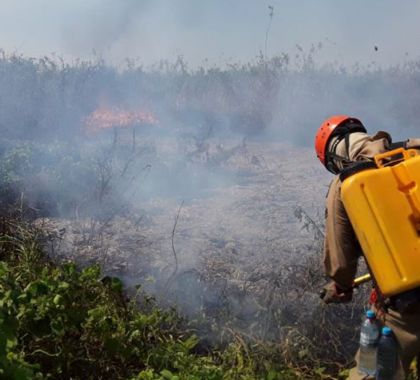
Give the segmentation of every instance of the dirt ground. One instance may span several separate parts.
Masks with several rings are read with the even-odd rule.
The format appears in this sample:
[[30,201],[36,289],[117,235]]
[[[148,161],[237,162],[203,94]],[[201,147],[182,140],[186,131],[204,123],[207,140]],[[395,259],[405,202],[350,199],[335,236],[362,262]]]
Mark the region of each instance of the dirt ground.
[[[106,274],[120,276],[129,287],[141,283],[143,289],[164,304],[175,305],[185,315],[207,321],[212,329],[233,328],[246,334],[267,340],[279,339],[286,331],[281,328],[297,325],[302,318],[309,320],[314,313],[320,313],[319,291],[324,279],[320,265],[320,245],[322,241],[324,202],[331,176],[320,165],[311,148],[297,147],[282,143],[230,141],[222,145],[218,142],[209,142],[204,149],[193,148],[183,152],[185,183],[184,192],[157,191],[157,195],[137,200],[130,211],[107,220],[45,218],[37,221],[53,237],[48,243],[52,257],[62,260],[71,259],[82,265],[99,263]],[[168,140],[157,145],[155,160],[166,163],[179,149]],[[190,183],[197,188],[192,193]],[[187,178],[189,173],[195,179]]]

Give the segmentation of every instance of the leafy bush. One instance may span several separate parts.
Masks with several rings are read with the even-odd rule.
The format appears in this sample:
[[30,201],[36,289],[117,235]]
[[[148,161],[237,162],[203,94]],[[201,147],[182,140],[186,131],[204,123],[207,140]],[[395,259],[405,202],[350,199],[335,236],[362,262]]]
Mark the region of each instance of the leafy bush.
[[211,354],[199,354],[197,350],[199,341],[182,319],[173,311],[164,311],[158,308],[150,298],[143,298],[141,302],[134,297],[130,301],[124,296],[122,284],[117,278],[102,277],[98,266],[88,267],[80,271],[71,262],[58,267],[49,262],[43,254],[38,243],[40,236],[38,231],[9,222],[3,222],[3,232],[0,239],[0,363],[0,377],[7,379],[90,379],[177,380],[268,379],[272,380],[298,378],[294,371],[281,368],[273,353],[256,353],[243,341],[234,341],[223,351],[215,351]]
[[48,143],[17,141],[7,143],[0,155],[0,210],[11,209],[18,207],[19,210],[32,211],[33,216],[66,216],[75,217],[88,215],[93,216],[109,215],[115,208],[123,209],[121,196],[132,184],[145,166],[142,162],[141,145],[138,150],[128,151],[126,146],[100,145],[83,144],[79,146],[74,146],[65,142],[52,142]]

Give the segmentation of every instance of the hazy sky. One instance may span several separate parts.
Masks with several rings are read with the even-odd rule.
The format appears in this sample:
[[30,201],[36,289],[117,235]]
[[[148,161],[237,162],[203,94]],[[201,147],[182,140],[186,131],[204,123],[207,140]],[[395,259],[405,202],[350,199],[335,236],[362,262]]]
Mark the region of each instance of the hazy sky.
[[127,56],[148,64],[163,58],[173,60],[180,54],[192,65],[201,64],[207,59],[210,63],[241,62],[253,60],[260,52],[265,52],[265,41],[270,19],[268,5],[274,6],[274,13],[268,37],[267,49],[268,57],[284,52],[295,54],[297,43],[306,50],[319,43],[324,47],[315,55],[320,62],[337,62],[347,65],[357,62],[367,64],[374,61],[382,65],[400,63],[408,59],[420,59],[420,0],[273,0],[269,1],[261,0],[0,0],[0,47],[7,52],[15,52],[34,57],[54,53],[70,60],[75,58],[90,59],[96,54],[115,64],[122,63]]

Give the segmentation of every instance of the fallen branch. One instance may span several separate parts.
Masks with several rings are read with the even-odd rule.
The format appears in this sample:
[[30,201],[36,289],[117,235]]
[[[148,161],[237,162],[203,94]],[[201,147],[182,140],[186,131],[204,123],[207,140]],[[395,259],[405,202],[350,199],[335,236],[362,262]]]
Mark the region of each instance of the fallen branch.
[[173,255],[174,256],[175,266],[174,270],[170,277],[168,279],[164,287],[164,291],[166,292],[168,286],[173,279],[177,275],[178,269],[178,261],[177,254],[175,248],[174,241],[175,233],[179,218],[184,202],[183,200],[182,202],[177,213],[174,224],[171,237],[171,243]]

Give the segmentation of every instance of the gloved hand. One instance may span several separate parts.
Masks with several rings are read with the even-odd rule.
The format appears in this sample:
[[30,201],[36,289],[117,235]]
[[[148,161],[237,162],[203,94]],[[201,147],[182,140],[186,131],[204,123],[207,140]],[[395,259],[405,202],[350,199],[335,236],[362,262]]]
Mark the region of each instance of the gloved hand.
[[323,289],[320,294],[321,299],[327,304],[332,303],[346,303],[351,301],[352,297],[353,290],[352,288],[345,290],[341,288],[335,282],[331,282],[326,285]]

